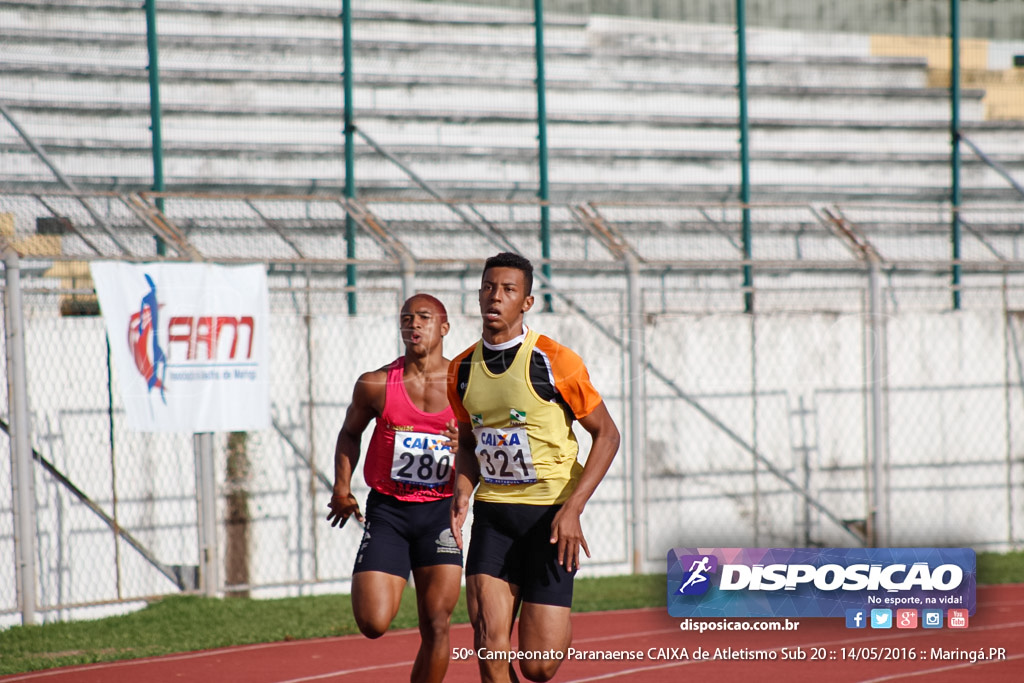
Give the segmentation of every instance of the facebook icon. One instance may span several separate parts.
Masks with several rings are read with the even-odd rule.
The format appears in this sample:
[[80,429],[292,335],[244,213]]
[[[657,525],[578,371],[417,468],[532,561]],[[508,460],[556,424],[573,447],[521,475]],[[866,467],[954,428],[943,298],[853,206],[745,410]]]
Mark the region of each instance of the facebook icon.
[[866,611],[862,609],[846,609],[846,628],[866,628]]

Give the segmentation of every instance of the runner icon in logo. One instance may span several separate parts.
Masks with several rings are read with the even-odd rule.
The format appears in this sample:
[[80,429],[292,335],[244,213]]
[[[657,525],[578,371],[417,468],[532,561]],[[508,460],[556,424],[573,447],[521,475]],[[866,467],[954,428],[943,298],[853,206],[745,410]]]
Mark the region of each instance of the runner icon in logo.
[[704,555],[699,557],[699,559],[694,558],[688,570],[689,575],[680,587],[678,591],[679,594],[688,595],[701,594],[707,591],[708,574],[713,572],[718,568],[715,556]]

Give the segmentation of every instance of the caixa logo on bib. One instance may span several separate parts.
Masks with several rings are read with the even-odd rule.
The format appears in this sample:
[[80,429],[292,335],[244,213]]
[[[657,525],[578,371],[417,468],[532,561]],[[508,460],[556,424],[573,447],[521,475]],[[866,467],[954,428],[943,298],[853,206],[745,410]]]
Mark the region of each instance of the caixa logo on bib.
[[682,617],[736,617],[843,616],[849,608],[959,608],[975,614],[976,558],[973,550],[960,548],[678,548],[668,552],[668,610],[670,615]]

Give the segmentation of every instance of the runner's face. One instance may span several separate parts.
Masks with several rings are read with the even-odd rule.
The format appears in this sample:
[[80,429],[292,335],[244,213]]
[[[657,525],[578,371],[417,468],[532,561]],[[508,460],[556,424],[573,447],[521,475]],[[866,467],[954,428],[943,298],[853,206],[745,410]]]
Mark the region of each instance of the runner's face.
[[503,267],[494,267],[484,272],[479,293],[479,301],[485,336],[490,341],[503,342],[521,334],[523,316],[533,306],[534,296],[526,294],[524,273],[517,268]]
[[405,303],[400,314],[400,329],[403,342],[409,351],[424,355],[441,346],[443,338],[449,330],[449,325],[442,312],[434,303],[428,300],[414,297]]

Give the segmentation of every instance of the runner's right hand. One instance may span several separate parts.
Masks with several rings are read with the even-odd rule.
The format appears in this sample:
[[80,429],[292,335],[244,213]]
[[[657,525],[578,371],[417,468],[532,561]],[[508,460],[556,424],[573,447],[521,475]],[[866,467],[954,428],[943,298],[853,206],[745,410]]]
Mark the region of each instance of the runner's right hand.
[[463,495],[456,491],[451,500],[450,515],[450,529],[459,549],[463,550],[462,528],[468,516],[469,502],[469,496]]
[[360,524],[364,523],[364,518],[359,508],[358,501],[352,493],[342,494],[334,492],[328,506],[330,510],[326,520],[331,521],[332,527],[342,528],[349,518],[354,515],[356,519]]

